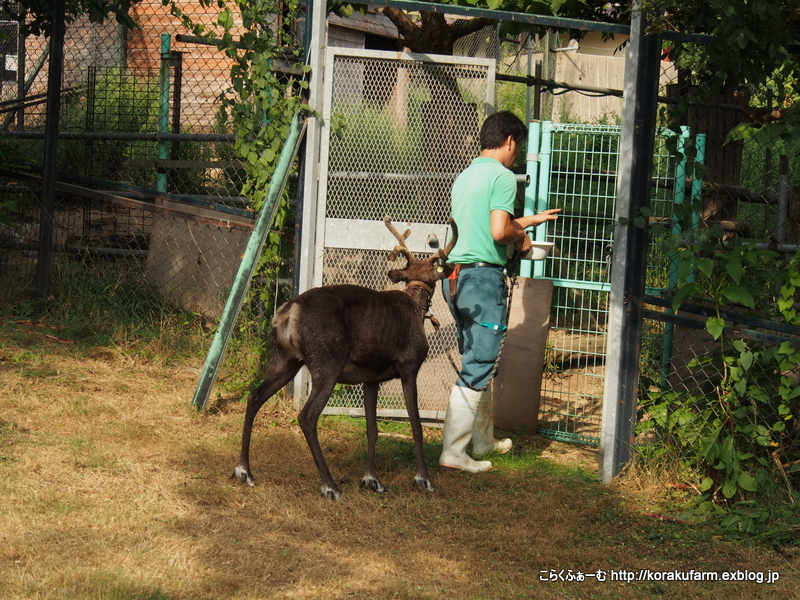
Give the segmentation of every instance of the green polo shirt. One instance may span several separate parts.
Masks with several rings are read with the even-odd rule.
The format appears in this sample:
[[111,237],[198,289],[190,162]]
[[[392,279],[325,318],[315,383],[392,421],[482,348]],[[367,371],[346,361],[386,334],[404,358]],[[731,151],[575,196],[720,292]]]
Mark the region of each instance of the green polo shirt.
[[498,244],[492,237],[490,229],[490,214],[492,210],[502,210],[508,212],[513,218],[517,184],[515,174],[493,158],[479,157],[473,160],[470,166],[459,175],[454,183],[451,193],[451,214],[458,228],[458,240],[447,261],[451,263],[485,262],[504,266],[507,261],[507,249],[505,245]]

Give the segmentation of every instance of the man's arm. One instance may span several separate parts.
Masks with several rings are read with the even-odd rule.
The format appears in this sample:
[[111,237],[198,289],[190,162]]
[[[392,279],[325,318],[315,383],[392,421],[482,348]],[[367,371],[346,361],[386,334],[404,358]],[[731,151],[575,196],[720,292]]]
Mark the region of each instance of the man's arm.
[[527,251],[531,245],[528,235],[524,232],[525,228],[537,225],[549,221],[558,219],[558,214],[562,209],[549,209],[535,215],[512,219],[510,214],[503,210],[492,210],[490,214],[490,231],[493,238],[498,244],[509,245],[514,244],[517,250],[521,252]]

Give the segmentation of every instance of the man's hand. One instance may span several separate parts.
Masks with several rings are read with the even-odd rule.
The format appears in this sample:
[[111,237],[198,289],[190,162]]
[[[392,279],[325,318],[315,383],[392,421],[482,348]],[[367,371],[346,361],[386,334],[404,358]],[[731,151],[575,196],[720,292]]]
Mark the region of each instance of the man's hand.
[[532,219],[536,219],[536,222],[532,223],[534,225],[538,225],[550,221],[558,219],[558,214],[563,209],[557,208],[555,209],[548,209],[537,214],[530,218]]
[[532,246],[532,242],[529,236],[523,231],[523,239],[519,242],[515,244],[515,249],[519,252],[523,254],[527,252]]
[[[522,253],[526,252],[531,248],[532,243],[529,237],[524,231],[524,229],[550,221],[557,220],[558,216],[562,209],[549,209],[528,217],[521,217],[513,220],[511,224],[519,232],[517,238],[514,243],[516,250]],[[521,233],[523,239],[519,239],[519,233]]]

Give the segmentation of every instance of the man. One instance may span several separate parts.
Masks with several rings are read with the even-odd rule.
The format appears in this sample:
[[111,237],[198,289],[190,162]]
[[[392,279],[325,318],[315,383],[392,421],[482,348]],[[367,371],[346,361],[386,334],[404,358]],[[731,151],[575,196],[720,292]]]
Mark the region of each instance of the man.
[[462,355],[462,369],[452,390],[444,421],[442,453],[439,460],[440,466],[480,473],[493,467],[490,461],[476,461],[466,453],[466,447],[472,439],[472,455],[481,457],[492,451],[506,453],[513,445],[510,439],[495,441],[492,417],[491,391],[488,386],[499,351],[506,322],[506,283],[504,270],[510,245],[523,254],[531,247],[531,240],[525,232],[526,228],[557,219],[560,209],[551,209],[532,216],[514,219],[514,207],[517,187],[515,174],[508,169],[516,162],[518,150],[527,133],[525,124],[511,112],[503,111],[487,117],[480,131],[481,154],[455,181],[451,192],[452,216],[459,230],[457,242],[447,260],[457,265],[453,275],[443,284],[443,293],[457,325],[459,350]]

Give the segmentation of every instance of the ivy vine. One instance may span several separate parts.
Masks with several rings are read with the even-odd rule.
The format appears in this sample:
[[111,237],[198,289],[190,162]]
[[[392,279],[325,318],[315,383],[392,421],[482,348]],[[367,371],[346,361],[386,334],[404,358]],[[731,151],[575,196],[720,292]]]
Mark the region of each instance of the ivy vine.
[[[774,497],[782,488],[793,506],[796,502],[795,480],[800,472],[800,444],[798,422],[800,391],[800,338],[796,296],[800,288],[800,252],[789,260],[763,245],[748,240],[728,239],[719,224],[701,230],[690,227],[692,213],[700,209],[698,201],[677,207],[675,215],[687,225],[683,231],[666,242],[668,252],[675,256],[678,286],[671,300],[674,313],[687,304],[703,308],[707,316],[703,325],[712,343],[699,350],[687,367],[697,373],[697,384],[682,392],[671,389],[668,385],[650,386],[640,403],[639,433],[656,437],[663,453],[674,453],[698,475],[694,486],[700,493],[697,502],[702,509],[721,514],[725,524],[747,529],[766,513],[752,510],[757,497]],[[769,338],[744,335],[734,324],[742,316],[773,322],[778,333]]]
[[[186,28],[214,45],[231,61],[229,86],[221,93],[219,122],[228,124],[235,136],[234,148],[242,163],[247,177],[240,194],[249,199],[249,208],[257,212],[262,208],[284,143],[289,134],[292,119],[299,111],[310,110],[303,93],[309,87],[306,79],[311,67],[302,64],[303,50],[294,37],[291,24],[297,23],[300,12],[299,0],[285,0],[282,4],[269,0],[215,0],[213,4],[220,9],[212,23],[196,23],[178,7],[174,0],[164,0],[170,3],[172,13],[181,19]],[[288,194],[285,190],[276,211],[275,219],[255,272],[269,283],[274,281],[285,254],[284,229],[290,209]],[[260,293],[260,301],[268,307],[273,301],[271,285],[265,285]],[[212,0],[200,0],[202,6],[211,6]]]

